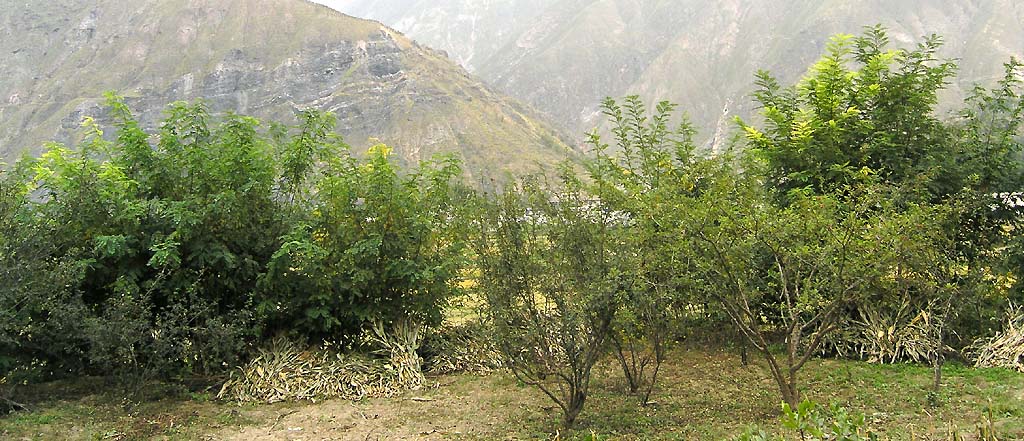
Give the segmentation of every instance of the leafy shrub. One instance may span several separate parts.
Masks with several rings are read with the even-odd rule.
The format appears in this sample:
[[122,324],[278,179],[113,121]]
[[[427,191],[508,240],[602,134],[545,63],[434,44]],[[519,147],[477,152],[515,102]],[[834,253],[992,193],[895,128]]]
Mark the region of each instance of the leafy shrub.
[[780,436],[774,437],[762,430],[755,428],[749,430],[735,439],[742,441],[762,441],[795,439],[804,440],[866,441],[879,439],[878,435],[869,430],[864,415],[860,414],[851,414],[844,408],[836,404],[826,407],[804,400],[796,408],[792,407],[787,404],[783,404],[783,414],[781,418],[781,426],[788,433],[798,435],[793,437]]
[[450,184],[461,171],[453,159],[425,163],[403,177],[390,161],[388,147],[379,144],[371,149],[365,161],[351,156],[343,149],[324,154],[322,174],[310,187],[309,194],[296,199],[297,208],[302,210],[294,226],[283,238],[282,246],[271,257],[267,273],[261,279],[261,294],[255,306],[272,330],[284,330],[319,338],[333,338],[358,335],[364,325],[377,320],[391,323],[410,318],[432,326],[440,323],[442,306],[459,290],[455,280],[464,263],[463,239],[459,234],[459,219]]
[[[838,351],[863,352],[880,360],[927,360],[935,366],[937,388],[950,338],[976,334],[983,326],[1002,293],[992,284],[1009,236],[1020,214],[998,194],[1021,189],[1020,144],[1021,111],[1019,63],[1010,61],[1005,78],[993,92],[978,88],[959,117],[947,123],[934,115],[939,92],[956,71],[953,62],[936,58],[942,39],[932,36],[913,49],[889,49],[885,29],[873,26],[862,37],[836,36],[802,82],[784,89],[767,72],[758,73],[759,92],[754,93],[764,119],[764,129],[741,123],[748,147],[758,161],[747,173],[762,165],[767,168],[749,178],[767,185],[767,195],[756,196],[781,210],[744,226],[742,219],[754,219],[763,202],[749,203],[735,212],[709,216],[725,220],[711,231],[719,266],[771,257],[770,261],[730,267],[727,288],[759,292],[763,286],[787,296],[785,285],[819,277],[826,268],[816,263],[788,274],[787,266],[821,260],[802,253],[816,247],[802,240],[732,253],[735,238],[757,236],[776,219],[788,217],[787,211],[813,200],[832,199],[850,207],[833,212],[848,220],[834,220],[842,226],[866,221],[865,229],[835,233],[856,239],[863,256],[872,255],[870,263],[857,256],[840,266],[847,275],[834,273],[789,294],[830,296],[861,290],[859,297],[822,310],[817,317],[834,322],[803,343],[813,351],[827,337]],[[788,318],[793,308],[776,300],[745,299],[740,315],[731,311],[734,321],[745,314],[751,323],[778,325],[789,345],[802,345]],[[858,265],[874,274],[864,279],[865,289],[833,285],[839,279],[849,277]],[[820,212],[795,213],[793,225],[813,226]],[[842,259],[849,247],[844,245],[819,257]],[[757,275],[778,269],[777,280],[767,281]],[[848,327],[840,335],[828,336],[839,325]],[[722,233],[720,226],[736,225],[740,229]],[[859,319],[865,332],[850,331]],[[729,302],[718,295],[727,310],[736,309]],[[820,244],[831,239],[805,237]],[[769,317],[768,323],[760,323],[759,314]],[[773,316],[785,323],[772,324]],[[969,318],[965,311],[979,313]],[[785,399],[793,407],[796,399]]]
[[628,96],[622,106],[609,97],[602,104],[605,115],[609,117],[616,146],[614,155],[595,132],[589,141],[597,156],[589,165],[589,177],[593,182],[589,190],[615,221],[613,228],[621,232],[621,240],[617,247],[628,282],[617,299],[620,309],[612,325],[611,342],[631,393],[639,393],[643,405],[649,401],[668,347],[682,329],[673,329],[673,312],[686,311],[695,299],[694,281],[685,261],[678,258],[675,236],[680,230],[672,228],[680,216],[672,210],[678,207],[668,202],[675,198],[687,197],[694,188],[680,189],[679,182],[695,182],[698,174],[692,137],[695,131],[685,118],[675,129],[669,129],[669,123],[674,116],[675,106],[666,102],[659,103],[652,115],[648,115],[645,106],[638,96]]
[[481,273],[480,287],[487,301],[488,319],[494,324],[496,341],[508,368],[524,383],[537,387],[562,408],[565,425],[571,426],[582,410],[588,395],[592,369],[604,352],[618,305],[616,300],[629,283],[622,262],[628,258],[618,248],[618,234],[600,203],[588,197],[570,171],[564,170],[561,185],[557,192],[529,179],[519,188],[511,188],[484,210],[478,221],[480,232],[475,246]]
[[0,170],[0,355],[0,385],[45,379],[80,367],[84,356],[83,338],[89,313],[80,293],[74,289],[84,276],[84,265],[70,257],[62,256],[54,257],[55,245],[47,240],[44,227],[34,220],[35,214],[27,208],[31,189],[25,184],[30,173],[28,160],[13,169]]
[[[893,209],[912,211],[918,205],[943,206],[951,212],[940,227],[945,249],[931,268],[919,261],[913,273],[933,272],[940,284],[948,284],[940,300],[934,293],[913,298],[890,295],[878,300],[872,312],[850,307],[845,322],[870,321],[867,327],[896,326],[884,339],[893,340],[898,333],[936,333],[960,348],[997,324],[1008,293],[994,291],[991,278],[1006,272],[1001,262],[1012,255],[1013,231],[1020,228],[1021,210],[1008,195],[1019,192],[1024,182],[1024,170],[1021,166],[1021,125],[1024,112],[1020,61],[1007,62],[1004,76],[992,90],[977,86],[955,117],[941,120],[936,111],[941,91],[956,72],[954,61],[937,58],[943,40],[933,35],[911,49],[891,48],[885,28],[879,26],[868,28],[861,37],[835,36],[824,55],[798,84],[783,88],[768,72],[759,72],[755,100],[762,110],[763,128],[741,123],[749,149],[765,164],[764,178],[778,204],[784,205],[799,195],[847,194],[863,186],[879,183],[892,188]],[[856,341],[836,342],[835,348],[850,353],[862,348],[878,359],[935,359],[934,348],[895,348],[908,342],[884,342],[873,336],[847,334]],[[925,317],[930,318],[929,331],[898,326]],[[886,286],[879,290],[897,292],[906,286]],[[955,290],[958,301],[948,301]]]

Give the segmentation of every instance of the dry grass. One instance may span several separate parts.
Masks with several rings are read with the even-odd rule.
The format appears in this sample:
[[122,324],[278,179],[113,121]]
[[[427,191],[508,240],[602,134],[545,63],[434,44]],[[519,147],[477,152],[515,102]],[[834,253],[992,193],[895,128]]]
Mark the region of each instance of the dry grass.
[[417,371],[420,366],[406,366],[405,360],[383,359],[360,356],[346,355],[323,349],[303,349],[284,339],[276,339],[269,348],[261,349],[253,360],[233,374],[220,390],[217,398],[244,403],[269,403],[308,400],[314,402],[334,398],[357,400],[369,397],[391,397],[422,385],[422,375],[408,375],[409,371]]
[[982,343],[976,351],[976,367],[998,367],[1012,369],[1024,374],[1024,308],[1019,308],[1012,312],[1004,330],[989,340]]
[[461,373],[468,373],[480,375],[487,374],[501,370],[504,365],[500,352],[494,343],[489,340],[486,335],[487,329],[476,322],[458,326],[447,326],[426,340],[423,349],[429,353],[425,368],[430,374],[439,375]]

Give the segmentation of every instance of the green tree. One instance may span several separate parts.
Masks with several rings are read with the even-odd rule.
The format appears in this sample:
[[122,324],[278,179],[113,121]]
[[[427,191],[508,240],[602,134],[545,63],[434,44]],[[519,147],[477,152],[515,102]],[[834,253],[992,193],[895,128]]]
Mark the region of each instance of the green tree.
[[113,95],[108,99],[118,135],[109,142],[97,124],[86,120],[87,140],[75,150],[54,144],[38,159],[24,163],[33,172],[24,183],[39,197],[23,201],[24,227],[37,230],[48,258],[79,268],[82,276],[65,285],[76,301],[66,305],[37,303],[46,309],[42,316],[76,313],[81,332],[62,331],[69,341],[59,346],[80,348],[92,368],[166,373],[216,370],[239,355],[251,325],[248,311],[256,278],[263,271],[284,226],[273,191],[275,173],[270,147],[258,132],[258,121],[229,114],[219,126],[211,129],[204,105],[172,104],[161,128],[159,142],[152,145],[122,101]]
[[454,198],[453,181],[460,172],[454,160],[440,159],[404,174],[389,161],[387,147],[376,146],[365,160],[351,156],[334,132],[334,116],[313,111],[302,112],[295,129],[272,124],[268,130],[256,119],[230,114],[214,120],[203,103],[172,103],[156,137],[144,132],[120,97],[107,97],[116,136],[106,136],[92,119],[85,122],[86,140],[74,149],[52,143],[40,158],[27,158],[0,174],[0,318],[1,373],[6,374],[15,365],[53,366],[50,370],[129,373],[136,378],[217,371],[233,364],[257,339],[288,328],[298,337],[353,341],[366,330],[409,319],[421,323],[438,323],[445,301],[457,291],[456,280],[464,261],[460,206]]
[[[709,295],[715,298],[749,342],[765,359],[786,403],[794,407],[801,402],[797,373],[816,352],[826,337],[836,329],[847,310],[863,303],[870,295],[907,258],[901,251],[906,243],[929,244],[928,235],[934,231],[934,225],[914,222],[922,217],[909,218],[898,210],[886,207],[880,194],[862,194],[847,198],[825,195],[794,194],[786,207],[776,207],[756,177],[735,176],[731,179],[722,179],[703,196],[704,202],[692,208],[689,229],[695,237],[689,245],[704,277],[710,284]],[[781,355],[774,348],[774,335],[783,337]]]
[[[353,339],[372,321],[412,317],[422,323],[438,321],[443,303],[456,289],[454,281],[462,265],[464,240],[458,232],[458,204],[453,203],[451,181],[460,172],[454,161],[441,160],[404,175],[390,164],[385,147],[377,147],[366,160],[350,157],[335,134],[333,115],[304,111],[294,130],[273,124],[268,131],[254,118],[228,114],[214,121],[203,103],[172,103],[156,137],[144,132],[122,100],[112,94],[108,100],[117,136],[107,137],[93,120],[85,121],[86,141],[73,149],[52,143],[39,159],[27,158],[0,175],[0,297],[3,301],[0,346],[20,364],[51,365],[56,369],[169,375],[220,370],[234,362],[260,337],[287,327],[303,338]],[[0,358],[2,373],[15,361]]]
[[625,266],[631,257],[619,247],[621,236],[607,207],[584,191],[583,183],[566,168],[558,185],[553,188],[533,179],[524,180],[520,188],[510,188],[496,200],[486,203],[477,225],[479,229],[475,246],[481,274],[480,287],[487,301],[488,316],[495,327],[495,338],[509,368],[524,383],[537,387],[561,407],[566,426],[574,424],[587,399],[593,367],[604,354],[620,298],[633,282]]
[[913,186],[915,191],[927,193],[929,183],[942,175],[939,165],[950,148],[948,128],[934,115],[939,93],[955,74],[956,64],[935,58],[942,42],[938,36],[931,36],[913,50],[889,49],[887,35],[882,27],[873,27],[860,37],[837,35],[828,45],[826,55],[812,66],[809,74],[797,86],[784,88],[767,72],[758,72],[755,100],[761,107],[765,125],[762,129],[740,122],[750,145],[767,163],[767,184],[784,195],[795,189],[806,189],[819,194],[837,191],[849,185],[861,182],[865,175],[877,174],[886,182]]
[[[933,35],[912,50],[890,49],[884,28],[872,27],[859,37],[839,35],[830,43],[826,54],[799,84],[785,89],[767,72],[759,72],[756,102],[762,107],[763,129],[741,122],[749,147],[766,164],[766,185],[774,192],[776,204],[784,205],[807,194],[828,195],[858,194],[860,188],[878,182],[890,188],[895,210],[913,211],[918,205],[944,204],[952,222],[942,223],[947,249],[942,260],[967,269],[960,276],[946,271],[943,279],[961,293],[990,293],[964,296],[947,315],[955,324],[953,333],[967,342],[997,322],[1007,295],[993,295],[991,275],[1005,272],[1001,265],[1018,223],[1022,212],[1005,197],[1024,189],[1020,156],[1021,89],[1020,64],[1014,60],[1006,65],[1006,75],[992,91],[979,86],[968,99],[964,109],[945,122],[936,116],[939,95],[955,73],[955,63],[936,58],[942,41]],[[882,316],[896,316],[902,305],[910,304],[912,318],[930,309],[933,296],[911,289],[914,295],[875,307]],[[866,312],[851,310],[854,315]]]
[[618,251],[624,253],[623,266],[631,281],[618,301],[621,305],[611,335],[615,355],[621,365],[631,394],[641,392],[641,403],[649,401],[668,348],[680,330],[673,321],[673,314],[687,309],[687,304],[695,299],[690,273],[673,248],[679,216],[673,212],[672,200],[693,195],[693,183],[700,168],[693,139],[695,131],[684,116],[677,126],[670,128],[676,106],[667,102],[660,102],[649,116],[639,96],[627,96],[621,105],[609,97],[601,106],[612,124],[614,149],[603,142],[596,132],[589,138],[596,157],[588,166],[590,184],[587,189],[621,222],[614,226],[620,236]]
[[[955,199],[962,212],[956,246],[963,259],[988,263],[993,273],[1008,271],[1011,277],[1021,281],[1024,273],[1024,243],[1019,232],[1024,225],[1024,156],[1024,66],[1018,59],[1013,59],[1005,65],[1005,76],[992,88],[976,87],[953,123],[958,147],[957,153],[945,159],[952,164],[945,168],[956,172],[948,174],[942,182],[945,191],[960,190]],[[975,317],[961,328],[986,329],[1000,314],[990,314],[986,317]],[[1017,283],[1013,301],[1018,303],[1024,300],[1024,285]],[[991,310],[980,305],[976,310]],[[1001,262],[1009,263],[1008,267],[1002,267]],[[979,272],[988,270],[980,267]]]

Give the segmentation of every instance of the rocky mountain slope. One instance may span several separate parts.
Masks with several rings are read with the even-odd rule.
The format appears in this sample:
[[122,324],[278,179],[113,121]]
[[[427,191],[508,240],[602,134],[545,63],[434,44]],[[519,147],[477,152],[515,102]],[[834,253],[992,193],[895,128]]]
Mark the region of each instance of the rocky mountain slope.
[[[731,130],[733,115],[747,116],[752,112],[749,94],[753,88],[753,74],[759,69],[772,70],[786,83],[795,81],[822,52],[829,36],[838,33],[859,33],[864,26],[880,23],[888,27],[895,46],[906,46],[919,42],[922,36],[935,33],[945,37],[943,56],[961,59],[961,76],[946,97],[952,103],[976,82],[992,82],[1011,55],[1024,55],[1024,2],[1013,0],[575,0],[447,0],[425,1],[399,0],[317,0],[383,20],[422,42],[449,51],[454,59],[464,61],[495,88],[538,107],[563,128],[578,135],[602,123],[597,107],[602,97],[639,93],[650,100],[667,99],[681,104],[705,133],[705,139],[722,142]],[[467,16],[474,17],[474,33],[460,31]],[[501,20],[511,9],[514,20]],[[486,51],[475,41],[487,42]]]
[[293,120],[296,110],[313,107],[336,113],[340,131],[351,145],[364,148],[376,138],[393,146],[403,160],[416,161],[442,151],[456,152],[476,175],[533,169],[535,162],[554,163],[574,154],[554,131],[533,117],[534,112],[490,90],[440,53],[424,47],[377,22],[357,19],[303,0],[50,0],[44,1],[0,0],[0,52],[6,60],[0,66],[0,158],[10,159],[21,151],[38,152],[44,140],[74,141],[83,116],[104,116],[101,104],[104,91],[115,90],[124,95],[149,128],[158,123],[162,109],[171,101],[204,98],[214,112],[232,111],[275,120]]
[[413,36],[424,44],[442,51],[472,72],[487,64],[488,59],[528,28],[536,24],[532,22],[550,5],[551,0],[340,0],[312,0],[354,16],[373,18]]

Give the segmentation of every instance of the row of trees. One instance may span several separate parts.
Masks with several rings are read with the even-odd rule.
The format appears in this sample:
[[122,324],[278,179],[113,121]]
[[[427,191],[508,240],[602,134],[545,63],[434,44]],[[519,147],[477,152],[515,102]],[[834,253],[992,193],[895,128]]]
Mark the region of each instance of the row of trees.
[[[496,195],[478,195],[459,183],[457,162],[441,158],[401,172],[383,145],[356,156],[335,136],[332,116],[304,111],[295,129],[230,114],[214,125],[203,104],[173,104],[157,134],[145,133],[119,98],[108,99],[117,132],[111,141],[89,120],[86,139],[76,151],[54,144],[39,158],[27,158],[0,172],[0,376],[122,372],[175,376],[216,372],[235,365],[268,337],[283,333],[299,339],[357,344],[365,330],[439,324],[447,303],[469,287],[485,301],[488,324],[513,373],[557,401],[570,425],[583,409],[594,364],[611,353],[642,403],[649,402],[668,346],[694,325],[730,325],[766,362],[784,401],[795,408],[800,400],[798,371],[814,355],[875,356],[933,362],[938,370],[944,357],[997,328],[1006,304],[1021,300],[1022,248],[1019,205],[1006,195],[1021,191],[1021,65],[1012,61],[997,88],[975,90],[962,109],[946,121],[935,116],[939,90],[954,76],[954,64],[936,59],[937,38],[913,50],[888,50],[884,31],[876,27],[860,37],[839,37],[801,83],[784,89],[767,73],[759,73],[756,99],[763,111],[759,123],[738,122],[744,136],[735,151],[710,156],[699,153],[689,123],[674,124],[675,106],[661,102],[650,115],[638,97],[603,103],[612,127],[612,143],[592,134],[593,157],[583,169],[569,163],[553,173],[526,178]],[[902,317],[909,310],[920,333],[901,341],[877,337],[871,317]]]
[[[939,93],[953,76],[955,64],[935,59],[940,40],[931,38],[913,50],[890,50],[884,29],[874,27],[860,37],[837,36],[800,84],[785,89],[767,72],[759,72],[757,98],[763,121],[759,124],[739,123],[745,137],[744,150],[708,157],[696,154],[691,125],[670,126],[674,106],[663,102],[649,116],[638,97],[603,104],[613,126],[614,149],[595,134],[590,138],[597,155],[581,178],[569,167],[552,181],[529,180],[484,204],[476,249],[491,318],[514,373],[526,383],[536,385],[560,405],[570,425],[584,405],[592,367],[607,349],[615,354],[633,391],[641,390],[641,402],[646,403],[666,346],[690,324],[723,316],[764,359],[785,403],[796,409],[801,402],[798,372],[812,356],[827,354],[872,356],[882,361],[909,360],[933,363],[938,387],[943,359],[993,331],[1006,305],[1021,300],[1021,289],[1006,285],[1019,275],[1021,205],[1013,198],[1024,186],[1021,164],[1021,65],[1012,60],[996,89],[976,89],[963,109],[946,122],[935,117]],[[899,339],[877,334],[877,317],[887,318],[908,315],[916,332]]]

